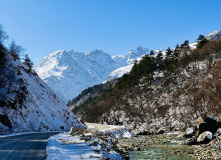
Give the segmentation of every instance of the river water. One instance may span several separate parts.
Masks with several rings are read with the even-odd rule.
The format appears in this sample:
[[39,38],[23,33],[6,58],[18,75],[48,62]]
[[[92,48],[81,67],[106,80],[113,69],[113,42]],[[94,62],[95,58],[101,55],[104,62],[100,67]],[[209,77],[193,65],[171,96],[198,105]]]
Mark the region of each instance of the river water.
[[189,156],[188,153],[188,152],[192,152],[191,151],[187,145],[181,145],[176,142],[177,143],[172,143],[153,145],[149,146],[145,148],[145,151],[131,151],[129,152],[131,160],[141,160],[143,159],[148,160],[148,159],[152,160],[156,159],[160,159],[165,160],[163,159],[172,160],[194,160],[195,158]]

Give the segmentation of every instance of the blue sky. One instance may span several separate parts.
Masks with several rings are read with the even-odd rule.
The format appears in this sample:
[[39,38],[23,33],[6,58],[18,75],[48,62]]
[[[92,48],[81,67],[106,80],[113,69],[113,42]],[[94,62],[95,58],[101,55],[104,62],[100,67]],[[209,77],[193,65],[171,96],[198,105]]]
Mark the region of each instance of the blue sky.
[[149,49],[165,49],[170,46],[173,47],[178,43],[182,43],[184,40],[195,41],[199,34],[206,34],[221,29],[221,0],[0,0],[0,22],[9,36],[15,40],[17,44],[22,45],[36,65],[40,62],[43,57],[57,50],[61,49],[85,52],[96,49],[100,49],[112,55],[125,54],[132,48],[136,48],[138,46],[142,46]]

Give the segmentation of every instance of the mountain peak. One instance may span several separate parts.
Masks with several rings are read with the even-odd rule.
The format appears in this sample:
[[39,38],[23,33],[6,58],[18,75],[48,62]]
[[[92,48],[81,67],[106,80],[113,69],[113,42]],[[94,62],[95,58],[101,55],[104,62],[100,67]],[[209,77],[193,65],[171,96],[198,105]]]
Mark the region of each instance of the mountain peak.
[[87,88],[96,84],[102,83],[108,77],[109,73],[116,69],[117,69],[117,65],[110,55],[106,53],[101,50],[94,50],[87,52],[89,53],[76,52],[72,50],[67,51],[63,50],[59,50],[49,55],[36,67],[36,71],[41,78],[66,102],[81,93],[81,91]]

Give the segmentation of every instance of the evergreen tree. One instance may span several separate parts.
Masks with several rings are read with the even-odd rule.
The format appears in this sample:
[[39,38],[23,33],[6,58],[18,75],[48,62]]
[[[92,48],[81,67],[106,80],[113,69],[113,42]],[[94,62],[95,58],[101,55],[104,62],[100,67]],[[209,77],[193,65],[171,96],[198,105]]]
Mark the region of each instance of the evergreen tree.
[[154,51],[152,50],[151,49],[149,53],[152,58],[154,55]]
[[31,71],[33,67],[33,63],[30,59],[28,55],[26,53],[24,60],[23,64],[24,64],[28,67],[29,71]]
[[160,49],[156,57],[156,61],[158,69],[161,70],[163,69],[163,55],[161,50]]
[[156,57],[156,58],[158,62],[162,61],[163,57],[162,51],[160,49]]
[[177,44],[174,51],[173,55],[174,55],[176,62],[177,60],[180,52],[180,48],[178,44]]
[[172,56],[173,51],[169,48],[171,47],[168,47],[167,51],[166,49],[166,57],[170,59]]
[[181,48],[187,47],[189,45],[189,41],[187,40],[186,39],[182,45],[181,43]]
[[202,48],[208,41],[204,35],[199,35],[198,39],[197,40],[197,48]]

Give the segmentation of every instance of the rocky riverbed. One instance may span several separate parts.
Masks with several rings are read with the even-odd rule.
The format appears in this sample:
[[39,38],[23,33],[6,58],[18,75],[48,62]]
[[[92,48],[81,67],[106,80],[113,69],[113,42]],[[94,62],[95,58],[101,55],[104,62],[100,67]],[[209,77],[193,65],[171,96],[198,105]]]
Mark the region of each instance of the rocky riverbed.
[[198,159],[204,160],[207,159],[211,159],[220,160],[221,158],[221,136],[218,136],[217,138],[209,142],[208,144],[194,145],[190,147],[193,152],[191,152],[192,155]]
[[171,142],[172,138],[167,136],[167,137],[163,135],[150,135],[148,136],[138,136],[127,139],[119,139],[116,146],[118,150],[123,151],[121,152],[134,151],[140,151],[145,150],[146,147],[155,144],[163,144]]

